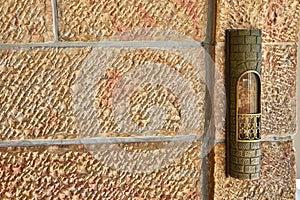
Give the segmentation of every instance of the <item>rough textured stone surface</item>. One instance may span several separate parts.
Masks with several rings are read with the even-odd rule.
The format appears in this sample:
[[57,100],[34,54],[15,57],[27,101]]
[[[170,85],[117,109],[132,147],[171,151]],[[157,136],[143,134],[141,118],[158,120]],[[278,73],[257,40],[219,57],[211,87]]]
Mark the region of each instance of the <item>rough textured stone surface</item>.
[[71,86],[74,82],[75,74],[89,50],[87,49],[39,49],[27,50],[24,49],[20,50],[5,50],[0,52],[0,80],[1,102],[0,106],[1,114],[0,121],[1,139],[18,139],[41,138],[65,138],[76,137],[72,111],[72,95]]
[[[59,16],[59,33],[61,41],[88,41],[113,40],[141,40],[150,39],[167,40],[171,39],[178,40],[182,40],[181,35],[186,35],[197,41],[201,41],[205,38],[206,32],[207,4],[208,0],[160,0],[156,1],[150,0],[116,0],[110,1],[102,0],[98,1],[72,0],[68,1],[58,0]],[[172,31],[179,33],[178,38],[175,36],[169,37]]]
[[42,42],[46,42],[53,41],[53,22],[51,0],[17,0],[19,1],[11,0],[1,0],[0,7],[0,43],[21,43]]
[[[201,161],[199,154],[201,145],[198,143],[191,144],[188,148],[183,151],[180,147],[176,147],[169,149],[162,149],[152,146],[152,149],[147,149],[148,142],[138,148],[133,144],[123,144],[107,145],[103,145],[104,150],[98,155],[97,160],[91,153],[84,151],[83,146],[63,146],[16,148],[1,148],[0,155],[1,160],[0,179],[0,199],[51,199],[54,197],[61,199],[176,199],[201,199],[200,184],[201,169],[200,171]],[[169,154],[175,155],[181,153],[177,158],[165,166],[148,173],[137,173],[133,171],[124,171],[118,166],[129,165],[134,166],[146,161],[150,165],[154,164],[159,165],[160,161],[168,159]],[[110,161],[115,163],[114,167],[107,165],[105,161]],[[156,143],[156,146],[161,144]],[[127,161],[125,155],[127,155]]]
[[[44,138],[53,139],[72,138],[84,134],[84,136],[129,136],[162,135],[203,134],[205,121],[203,115],[205,111],[205,68],[204,51],[197,48],[164,50],[146,49],[94,49],[76,48],[50,49],[36,49],[4,50],[0,52],[0,90],[1,99],[0,110],[2,114],[0,120],[1,139],[25,139]],[[89,96],[84,96],[79,102],[80,108],[76,109],[78,105],[76,97],[81,94],[86,90]],[[97,113],[86,113],[87,108],[95,109]],[[94,80],[94,87],[89,88],[90,82]],[[82,102],[91,102],[86,108]]]
[[261,177],[257,180],[240,180],[230,177],[226,177],[225,170],[226,172],[225,163],[225,144],[220,144],[216,145],[214,151],[214,160],[215,164],[213,177],[214,183],[214,199],[254,199],[252,200],[261,199],[282,199],[286,200],[291,199],[295,199],[295,175],[295,154],[292,142],[262,142],[262,154]]
[[263,47],[262,82],[262,106],[263,110],[262,121],[262,133],[266,135],[271,135],[284,136],[296,134],[296,87],[297,55],[297,45],[287,45],[285,46],[267,46]]
[[[296,132],[296,81],[297,59],[297,45],[264,45],[263,43],[262,48],[262,125],[261,127],[262,131],[262,137],[269,136],[283,136],[294,135]],[[217,46],[215,51],[216,53],[216,71],[219,71],[221,78],[225,78],[225,53],[224,46]],[[225,134],[224,127],[222,131],[218,131],[216,137],[219,138],[224,138]],[[221,126],[224,126],[224,122],[219,122],[218,129],[222,130]],[[221,99],[217,99],[220,105],[225,103]]]
[[275,1],[261,0],[248,0],[244,1],[234,0],[217,0],[216,38],[218,42],[225,42],[225,30],[228,29],[252,29],[250,28],[262,29],[263,33],[263,42],[294,42],[298,41],[298,33],[300,25],[300,1],[280,0]]
[[225,47],[223,46],[216,46],[215,49],[215,72],[214,76],[215,80],[215,86],[214,84],[215,90],[215,98],[214,96],[215,101],[215,105],[216,109],[215,108],[215,113],[223,113],[217,117],[215,122],[216,128],[215,136],[217,139],[221,139],[225,137],[225,128],[226,124],[225,123],[227,108],[227,103],[225,83],[225,76],[226,78],[225,69]]
[[[103,134],[110,136],[122,136],[126,135],[137,136],[141,136],[146,134],[161,135],[167,135],[203,134],[206,119],[202,116],[205,112],[205,82],[204,77],[205,71],[204,52],[199,49],[190,49],[185,53],[186,49],[170,50],[163,50],[140,49],[136,50],[125,51],[116,57],[106,58],[109,63],[102,63],[98,65],[100,69],[98,74],[102,74],[100,80],[91,84],[97,86],[96,101],[96,105],[99,115],[97,121],[87,118],[81,122],[82,132],[89,136],[95,136],[95,130],[97,130],[96,136],[103,136]],[[85,88],[87,82],[92,82],[93,75],[95,71],[93,57],[101,57],[103,51],[96,50],[91,52],[91,59],[87,56],[87,60],[92,60],[92,62],[88,62],[82,72],[87,75],[82,82]],[[86,93],[81,92],[78,96],[80,102],[90,98],[90,93],[87,89]],[[89,116],[93,115],[93,110],[88,110],[84,115]],[[93,107],[94,101],[91,101],[86,104],[89,108]],[[83,112],[85,105],[78,111]],[[91,81],[86,81],[90,78]],[[154,133],[161,130],[161,132]]]

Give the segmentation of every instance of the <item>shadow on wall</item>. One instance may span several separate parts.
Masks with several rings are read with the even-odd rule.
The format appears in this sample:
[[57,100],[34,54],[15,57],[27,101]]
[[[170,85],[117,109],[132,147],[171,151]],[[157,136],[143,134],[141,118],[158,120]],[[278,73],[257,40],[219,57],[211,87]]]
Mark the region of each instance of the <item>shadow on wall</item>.
[[[300,63],[299,65],[300,57],[300,41],[298,41],[298,55],[297,78],[297,125],[300,121],[300,77],[299,79],[300,73]],[[300,133],[298,125],[297,126],[297,132],[295,138],[296,157],[297,177],[297,179],[300,179]],[[299,39],[300,37],[300,32],[299,34]]]

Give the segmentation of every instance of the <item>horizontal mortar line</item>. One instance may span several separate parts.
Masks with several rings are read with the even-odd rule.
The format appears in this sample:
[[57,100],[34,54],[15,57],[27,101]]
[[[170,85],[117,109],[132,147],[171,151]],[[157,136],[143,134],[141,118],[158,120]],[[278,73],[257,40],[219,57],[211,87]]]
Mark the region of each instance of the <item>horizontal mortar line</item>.
[[[267,43],[263,42],[261,43],[263,47],[265,44],[265,46],[278,45],[296,45],[299,43],[295,42],[275,42]],[[215,46],[219,46],[221,47],[225,46],[225,42],[217,42],[216,41]]]
[[[264,137],[259,141],[263,142],[267,142],[282,141],[291,141],[293,140],[293,136],[266,136],[268,137]],[[223,143],[226,142],[226,139],[216,139],[215,142],[215,144],[219,143]]]
[[37,146],[41,146],[64,145],[88,145],[103,144],[126,143],[134,143],[157,142],[176,142],[197,141],[202,140],[202,136],[190,135],[181,135],[177,136],[156,136],[134,137],[118,137],[106,138],[100,137],[88,138],[66,139],[59,139],[55,140],[49,139],[35,139],[21,140],[1,141],[0,143],[0,147],[16,147]]
[[227,140],[223,139],[215,139],[215,144],[219,143],[223,143]]
[[126,47],[131,48],[129,47],[138,48],[145,48],[149,47],[156,48],[154,47],[161,48],[179,48],[192,47],[197,48],[202,47],[202,42],[188,41],[150,41],[146,40],[148,41],[113,41],[91,42],[60,42],[42,43],[38,43],[16,44],[0,44],[0,49],[9,49],[24,48],[45,47],[54,47],[52,48],[61,47],[91,47],[112,48],[122,48]]
[[[54,140],[50,139],[36,139],[20,140],[0,141],[0,147],[15,147],[36,146],[41,146],[64,145],[82,145],[103,144],[126,143],[132,143],[136,142],[140,143],[151,142],[173,142],[196,141],[200,141],[204,138],[202,136],[192,135],[181,135],[177,136],[155,136],[133,137],[115,137],[107,138],[100,137],[88,138],[66,139],[58,139]],[[283,141],[293,141],[293,136],[280,137],[278,136],[272,136],[270,137],[265,137],[261,139],[262,142]],[[215,144],[219,143],[223,143],[227,140],[223,139],[216,139]]]
[[268,142],[275,141],[292,141],[293,139],[293,137],[291,136],[266,136],[268,137],[264,137],[260,140],[263,142],[267,142],[270,141]]

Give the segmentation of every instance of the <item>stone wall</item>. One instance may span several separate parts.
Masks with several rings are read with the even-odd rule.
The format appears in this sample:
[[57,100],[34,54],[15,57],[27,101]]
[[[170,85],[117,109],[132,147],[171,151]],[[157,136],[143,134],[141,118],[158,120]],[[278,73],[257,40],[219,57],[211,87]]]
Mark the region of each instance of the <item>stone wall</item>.
[[[296,152],[298,152],[300,151],[300,138],[299,129],[298,127],[296,135],[294,136],[295,144],[294,144]],[[298,153],[296,155],[296,163],[297,179],[300,179],[300,154]],[[299,122],[300,120],[300,103],[298,100],[297,102],[297,122]],[[297,83],[297,99],[300,99],[300,83],[298,80]],[[299,80],[298,78],[300,73],[300,69],[299,64],[298,62],[297,71],[297,79]],[[299,42],[298,40],[298,54],[297,58],[298,60],[300,59]],[[300,36],[300,33],[299,34]]]
[[[292,138],[296,130],[296,75],[298,30],[300,26],[300,1],[282,0],[278,1],[180,0],[31,0],[9,1],[0,4],[0,110],[0,199],[295,199],[295,155]],[[226,136],[225,117],[226,107],[224,83],[225,77],[225,30],[234,28],[262,29],[262,116],[261,177],[254,181],[234,179],[226,175]]]

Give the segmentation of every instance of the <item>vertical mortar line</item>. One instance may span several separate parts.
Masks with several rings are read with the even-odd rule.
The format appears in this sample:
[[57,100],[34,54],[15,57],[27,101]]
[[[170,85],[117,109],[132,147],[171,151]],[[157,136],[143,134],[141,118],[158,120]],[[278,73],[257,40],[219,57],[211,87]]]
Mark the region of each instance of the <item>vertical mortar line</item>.
[[58,41],[58,13],[57,4],[57,0],[52,0],[52,7],[53,23],[53,29],[54,39],[54,43],[57,43]]
[[[299,145],[300,141],[300,132],[298,123],[300,122],[300,84],[299,80],[300,74],[300,66],[299,62],[300,58],[300,41],[298,41],[297,44],[297,56],[296,60],[297,62],[296,81],[296,136],[294,136],[294,143],[296,150],[296,178],[300,178],[300,156],[299,151],[297,154],[297,150],[300,151],[298,143]],[[300,38],[300,31],[298,34],[298,38]]]
[[202,199],[213,199],[213,191],[214,187],[213,174],[214,173],[213,168],[214,165],[213,160],[214,155],[213,154],[213,149],[215,142],[214,112],[214,84],[215,68],[214,64],[215,58],[215,47],[214,43],[215,43],[216,12],[216,8],[217,0],[208,0],[207,21],[207,33],[206,38],[204,42],[204,47],[207,53],[205,56],[206,76],[206,80],[207,86],[210,90],[210,94],[206,91],[206,106],[210,108],[205,112],[205,117],[210,117],[210,123],[209,130],[205,130],[204,136],[204,140],[202,140],[202,162],[201,166],[202,176],[201,185]]

